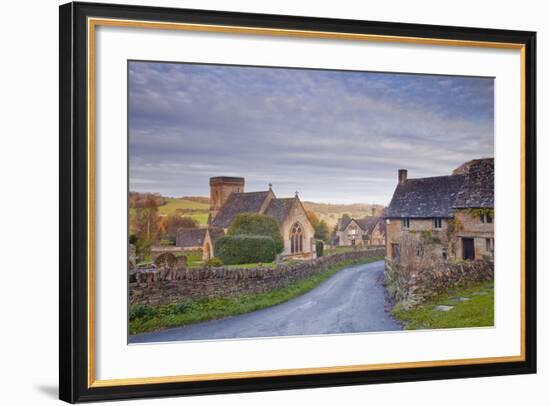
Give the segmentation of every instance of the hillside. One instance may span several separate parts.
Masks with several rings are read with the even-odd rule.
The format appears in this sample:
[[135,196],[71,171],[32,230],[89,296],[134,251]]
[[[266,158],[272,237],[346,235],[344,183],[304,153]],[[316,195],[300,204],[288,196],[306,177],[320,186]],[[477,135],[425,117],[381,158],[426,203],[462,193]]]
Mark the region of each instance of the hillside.
[[303,204],[305,209],[313,211],[320,220],[324,220],[331,228],[335,226],[339,218],[344,214],[348,214],[350,217],[359,218],[373,215],[373,208],[375,215],[380,215],[383,209],[383,205],[363,204],[358,203],[352,204],[342,204],[320,203],[304,201]]
[[[163,197],[165,204],[158,206],[158,211],[159,215],[167,215],[178,214],[189,216],[195,219],[200,224],[206,225],[207,224],[209,208],[208,198],[199,197],[201,198],[192,197],[180,198]],[[130,216],[132,216],[135,210],[134,208],[130,208]]]
[[[375,215],[380,215],[383,208],[383,205],[362,204],[358,203],[354,204],[335,204],[310,202],[303,202],[305,209],[313,211],[319,219],[324,220],[332,228],[343,214],[358,218],[372,215],[374,207]],[[163,204],[159,206],[159,215],[165,215],[178,214],[191,216],[201,224],[205,225],[207,223],[209,208],[209,197],[199,196],[187,196],[180,198],[157,196]],[[134,208],[130,208],[130,213],[132,216]]]

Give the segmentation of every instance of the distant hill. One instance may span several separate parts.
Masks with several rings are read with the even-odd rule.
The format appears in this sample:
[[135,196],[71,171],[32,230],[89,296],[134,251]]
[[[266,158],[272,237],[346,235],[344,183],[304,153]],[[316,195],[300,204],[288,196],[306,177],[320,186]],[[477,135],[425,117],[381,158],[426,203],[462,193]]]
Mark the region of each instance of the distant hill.
[[[203,196],[186,196],[179,198],[167,197],[155,195],[159,202],[158,211],[160,215],[170,215],[175,214],[188,215],[194,218],[201,224],[206,225],[208,216],[210,203],[210,198]],[[347,214],[352,217],[359,218],[372,215],[374,210],[374,215],[380,215],[383,209],[383,205],[363,204],[336,204],[311,202],[305,201],[303,203],[306,210],[313,211],[320,220],[324,220],[332,228],[343,214]],[[131,191],[132,198],[130,203],[132,215],[133,208],[147,194],[139,194]]]
[[384,206],[373,204],[363,204],[359,203],[351,204],[342,204],[320,203],[305,201],[303,203],[305,209],[313,211],[320,220],[324,220],[331,228],[335,226],[338,220],[343,214],[347,214],[351,217],[356,218],[360,218],[373,215],[381,215]]

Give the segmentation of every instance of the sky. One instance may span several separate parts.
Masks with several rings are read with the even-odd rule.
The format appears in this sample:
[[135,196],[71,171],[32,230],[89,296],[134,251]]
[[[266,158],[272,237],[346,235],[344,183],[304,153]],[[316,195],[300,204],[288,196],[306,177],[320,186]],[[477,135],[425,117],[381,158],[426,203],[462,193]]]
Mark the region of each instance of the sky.
[[388,205],[396,185],[398,168],[408,169],[409,178],[446,175],[467,160],[494,156],[494,84],[492,78],[300,69],[131,61],[129,65],[129,179],[131,191],[152,192],[173,196],[209,196],[209,178],[213,176],[240,176],[245,178],[245,191],[267,190],[270,182],[277,197],[291,197],[297,190],[302,200],[329,203],[372,203]]

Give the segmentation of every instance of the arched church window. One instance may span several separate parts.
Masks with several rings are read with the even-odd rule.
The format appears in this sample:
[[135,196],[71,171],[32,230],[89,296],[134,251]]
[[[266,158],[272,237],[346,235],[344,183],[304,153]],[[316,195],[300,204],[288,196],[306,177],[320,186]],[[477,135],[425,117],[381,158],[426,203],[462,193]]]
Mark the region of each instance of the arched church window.
[[290,239],[291,241],[291,253],[299,253],[303,252],[303,238],[304,236],[303,229],[300,223],[296,223],[292,226],[291,231]]

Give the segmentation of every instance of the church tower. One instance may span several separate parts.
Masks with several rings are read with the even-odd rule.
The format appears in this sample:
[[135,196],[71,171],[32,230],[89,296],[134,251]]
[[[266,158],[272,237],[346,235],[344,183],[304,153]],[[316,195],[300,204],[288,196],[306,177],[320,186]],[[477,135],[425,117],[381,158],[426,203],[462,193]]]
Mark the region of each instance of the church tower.
[[226,202],[230,194],[235,193],[240,193],[244,192],[245,179],[241,177],[230,177],[222,176],[220,177],[214,177],[210,178],[210,209],[209,224],[215,218],[220,209]]

